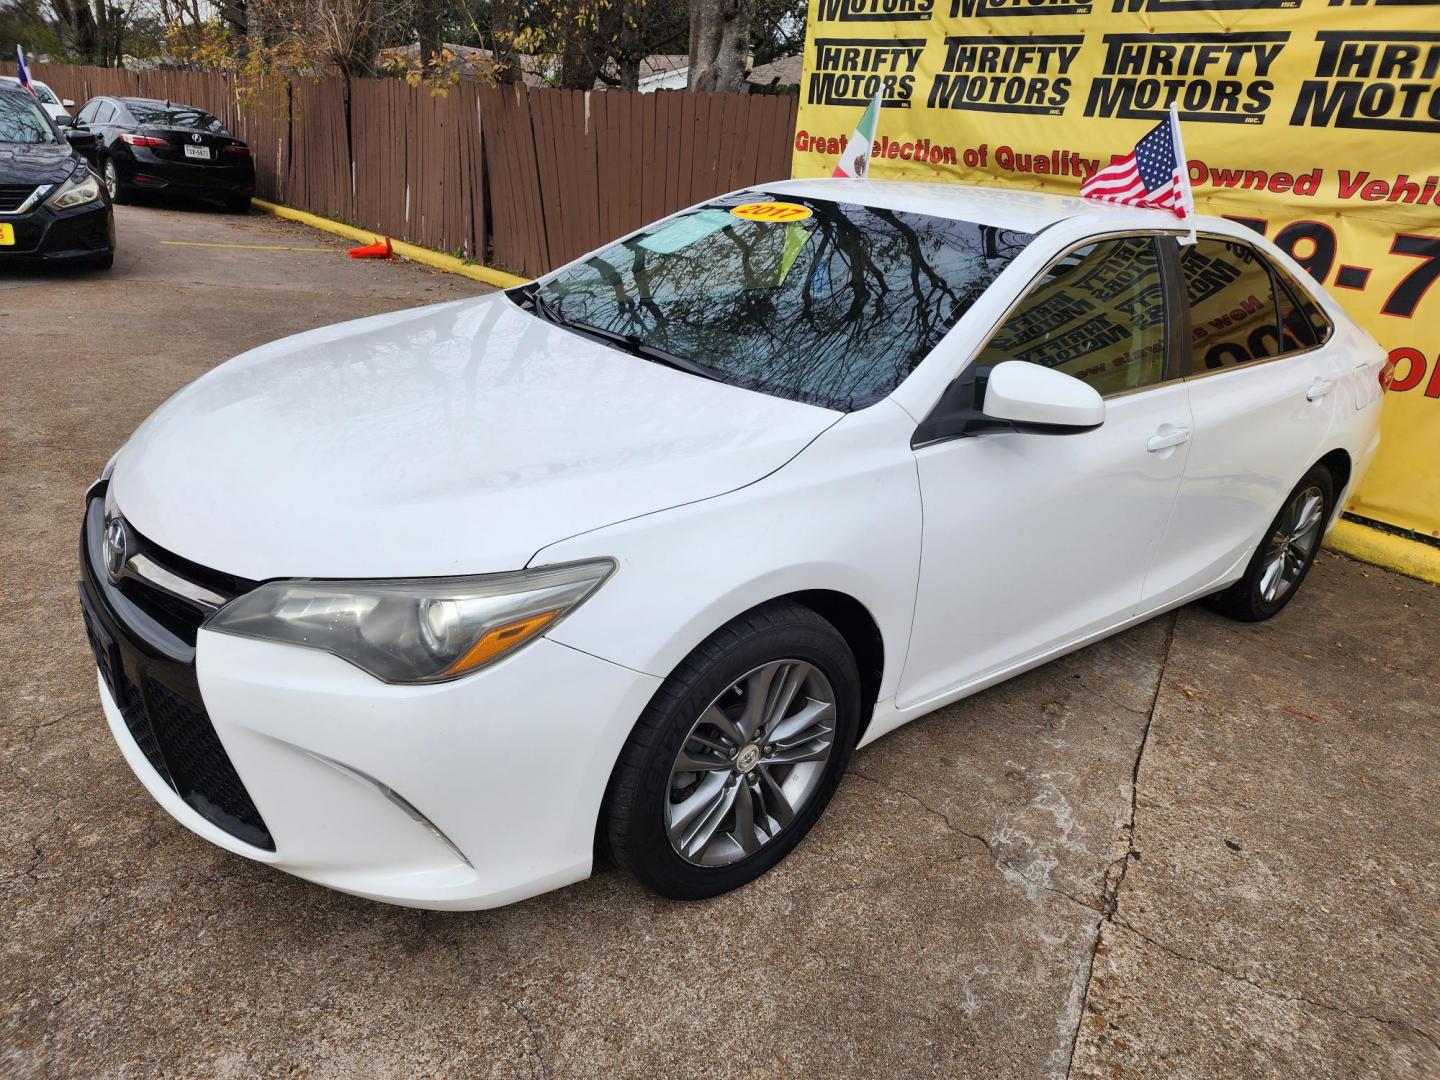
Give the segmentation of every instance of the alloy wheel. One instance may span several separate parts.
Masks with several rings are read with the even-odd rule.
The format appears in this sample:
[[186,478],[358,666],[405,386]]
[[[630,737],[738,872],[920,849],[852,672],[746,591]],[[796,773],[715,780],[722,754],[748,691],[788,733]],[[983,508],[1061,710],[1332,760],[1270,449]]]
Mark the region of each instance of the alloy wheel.
[[836,697],[828,679],[816,666],[793,658],[765,663],[742,676],[716,697],[693,724],[670,769],[665,826],[672,848],[690,864],[712,867],[729,865],[755,853],[777,837],[791,822],[819,786],[835,742]]
[[113,202],[119,190],[119,180],[117,171],[114,165],[113,161],[107,160],[104,167],[104,182],[108,193]]
[[1287,594],[1302,577],[1319,541],[1323,525],[1325,497],[1320,487],[1312,484],[1295,494],[1282,515],[1276,529],[1269,538],[1258,585],[1261,597],[1269,605]]

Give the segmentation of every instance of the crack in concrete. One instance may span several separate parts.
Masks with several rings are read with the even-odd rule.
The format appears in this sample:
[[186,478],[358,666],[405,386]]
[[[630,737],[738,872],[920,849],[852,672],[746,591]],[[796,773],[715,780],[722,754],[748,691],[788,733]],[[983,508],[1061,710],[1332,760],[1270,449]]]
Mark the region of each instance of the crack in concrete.
[[1440,1039],[1421,1028],[1403,1019],[1375,1014],[1360,1013],[1324,1000],[1290,992],[1266,985],[1250,977],[1207,959],[1185,953],[1150,936],[1122,917],[1112,916],[1109,924],[1134,935],[1142,941],[1173,959],[1205,967],[1231,980],[1245,984],[1265,995],[1310,1006],[1325,1011],[1338,1012],[1353,1018],[1397,1027],[1416,1035],[1440,1052]]
[[1065,1076],[1069,1080],[1073,1070],[1075,1056],[1093,981],[1095,960],[1107,925],[1132,934],[1155,949],[1174,959],[1203,966],[1227,978],[1245,984],[1265,995],[1404,1030],[1421,1039],[1440,1052],[1440,1039],[1418,1026],[1400,1018],[1357,1012],[1332,1003],[1271,987],[1206,959],[1186,954],[1151,937],[1117,914],[1120,891],[1130,864],[1136,856],[1134,841],[1138,810],[1139,778],[1173,647],[1179,611],[1172,614],[1153,696],[1132,769],[1130,818],[1126,826],[1126,851],[1107,868],[1105,893],[1096,926]]
[[544,1080],[549,1080],[550,1073],[546,1059],[543,1053],[543,1042],[536,1022],[527,1010],[508,998],[500,998],[502,1006],[510,1010],[520,1017],[527,1030],[530,1045],[529,1050],[530,1056],[534,1059],[538,1074]]
[[990,840],[983,835],[971,832],[956,825],[949,815],[934,807],[912,792],[895,786],[852,767],[847,774],[866,781],[909,800],[944,824],[948,830],[978,842],[996,868],[1013,875],[1027,884],[1063,898],[1081,906],[1092,912],[1098,911],[1095,905],[1066,891],[1036,879],[1002,857],[995,849]]
[[1065,1074],[1066,1080],[1072,1075],[1075,1056],[1093,981],[1095,961],[1101,944],[1104,925],[1113,923],[1120,890],[1136,850],[1134,844],[1138,805],[1138,783],[1174,641],[1179,614],[1178,610],[1171,614],[1154,690],[1132,768],[1129,820],[1125,828],[1126,849],[1119,859],[1111,862],[1105,873],[1100,916],[1096,923],[1085,975],[1085,981],[1074,1029]]

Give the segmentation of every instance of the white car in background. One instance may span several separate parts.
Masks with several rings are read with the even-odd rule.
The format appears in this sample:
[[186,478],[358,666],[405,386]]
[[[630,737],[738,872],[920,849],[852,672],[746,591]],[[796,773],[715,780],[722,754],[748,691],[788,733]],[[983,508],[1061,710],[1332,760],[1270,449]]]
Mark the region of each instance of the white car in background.
[[[31,84],[35,91],[35,95],[42,108],[58,125],[69,126],[72,122],[72,116],[67,110],[75,105],[74,101],[69,99],[61,99],[44,83],[38,80],[32,79]],[[15,76],[0,76],[0,82],[18,87],[19,81]]]
[[252,350],[210,372],[160,406],[117,454],[87,498],[81,591],[107,719],[126,759],[154,797],[183,824],[224,848],[345,892],[426,908],[479,908],[510,902],[587,877],[598,846],[652,889],[679,899],[711,896],[753,880],[792,850],[825,809],[855,747],[987,686],[1201,596],[1240,620],[1268,619],[1294,598],[1330,525],[1376,451],[1386,353],[1275,246],[1227,219],[1199,217],[1194,245],[1169,214],[992,188],[797,180],[733,194],[682,212],[511,292],[325,327]]

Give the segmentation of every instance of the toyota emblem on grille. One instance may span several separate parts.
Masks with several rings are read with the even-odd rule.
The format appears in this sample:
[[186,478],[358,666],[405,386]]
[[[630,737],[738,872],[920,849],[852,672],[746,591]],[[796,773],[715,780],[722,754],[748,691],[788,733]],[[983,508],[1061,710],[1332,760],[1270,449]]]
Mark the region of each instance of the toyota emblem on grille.
[[122,518],[116,517],[109,520],[104,531],[102,545],[102,555],[107,575],[112,583],[118,583],[129,557],[129,538],[127,526]]

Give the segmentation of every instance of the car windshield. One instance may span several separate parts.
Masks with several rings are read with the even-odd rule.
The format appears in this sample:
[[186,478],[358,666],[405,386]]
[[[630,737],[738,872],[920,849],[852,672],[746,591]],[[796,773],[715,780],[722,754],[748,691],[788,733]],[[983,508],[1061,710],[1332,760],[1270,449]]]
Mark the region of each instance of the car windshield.
[[54,105],[59,105],[60,103],[52,91],[45,85],[40,83],[32,82],[32,85],[38,98],[43,104]]
[[225,129],[219,120],[209,113],[189,107],[155,103],[130,102],[125,103],[138,124],[163,127],[192,129],[222,134]]
[[536,313],[580,330],[594,329],[623,347],[734,384],[799,401],[849,412],[870,405],[894,390],[1032,237],[1028,234],[965,221],[809,197],[754,192],[724,198],[642,231],[551,277],[523,298],[534,297]]
[[27,93],[8,92],[0,91],[0,143],[43,144],[52,144],[59,141],[48,117]]

